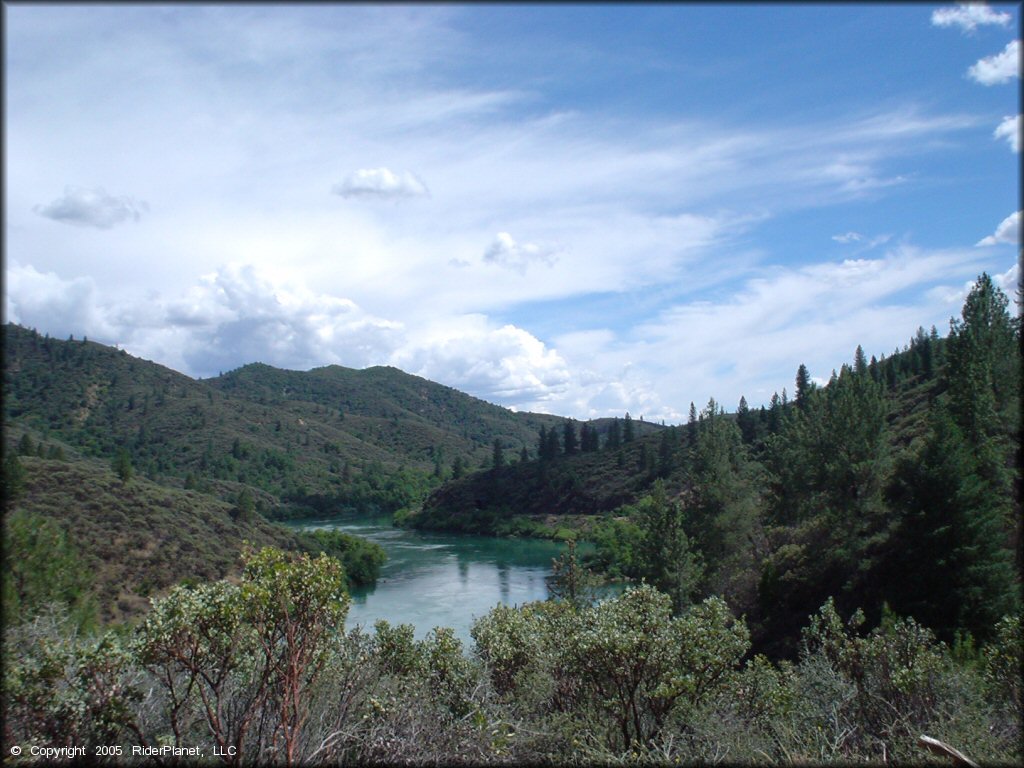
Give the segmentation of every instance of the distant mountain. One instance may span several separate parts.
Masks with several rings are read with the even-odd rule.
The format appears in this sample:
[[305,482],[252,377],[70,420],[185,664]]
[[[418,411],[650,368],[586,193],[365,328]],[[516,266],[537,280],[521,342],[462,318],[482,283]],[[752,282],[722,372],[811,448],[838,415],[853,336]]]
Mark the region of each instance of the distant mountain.
[[310,500],[392,509],[418,500],[428,488],[448,476],[456,459],[471,470],[489,461],[496,440],[510,453],[533,448],[539,428],[563,423],[559,417],[511,411],[393,368],[357,370],[333,366],[300,373],[254,363],[214,379],[195,380],[160,365],[130,356],[124,351],[85,340],[56,340],[9,323],[4,329],[4,418],[7,426],[66,446],[69,454],[106,458],[126,450],[136,471],[156,481],[212,491],[229,500],[244,485],[257,490],[262,511]]

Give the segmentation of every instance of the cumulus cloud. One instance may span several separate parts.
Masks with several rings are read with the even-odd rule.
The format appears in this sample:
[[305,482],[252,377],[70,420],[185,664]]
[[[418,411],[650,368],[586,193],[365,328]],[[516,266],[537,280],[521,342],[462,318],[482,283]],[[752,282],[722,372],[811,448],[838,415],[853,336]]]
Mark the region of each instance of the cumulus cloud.
[[1012,152],[1019,153],[1021,145],[1021,115],[1005,117],[998,127],[994,131],[994,138],[999,139],[1005,138],[1008,142]]
[[931,19],[933,25],[940,27],[958,27],[967,32],[972,32],[980,25],[994,25],[1007,26],[1011,21],[1010,13],[997,12],[984,3],[963,3],[951,8],[947,7],[934,10]]
[[62,336],[66,334],[85,335],[95,338],[110,338],[114,330],[99,302],[97,286],[93,278],[85,277],[66,280],[52,272],[40,272],[32,266],[12,261],[6,272],[5,312],[7,321],[44,330],[55,336]]
[[125,196],[112,196],[102,188],[87,188],[75,186],[66,186],[63,196],[44,206],[40,205],[34,206],[33,211],[43,216],[62,223],[108,229],[127,220],[139,221],[141,211],[148,210],[148,205],[143,201],[137,201]]
[[548,348],[543,342],[521,328],[510,324],[495,328],[483,315],[469,315],[428,329],[412,339],[392,356],[392,363],[406,371],[456,387],[497,403],[520,406],[542,402],[564,391],[571,378],[567,363],[557,350]]
[[557,249],[551,246],[540,245],[535,243],[517,243],[508,232],[499,232],[492,243],[483,254],[483,260],[488,263],[515,270],[524,274],[530,263],[539,262],[553,265],[557,258]]
[[1004,83],[1014,78],[1020,78],[1020,40],[1014,40],[1009,43],[1001,53],[981,59],[969,68],[968,76],[980,83],[987,86]]
[[977,246],[989,246],[1003,243],[1016,245],[1021,242],[1021,229],[1020,224],[1021,212],[1019,211],[1008,215],[998,226],[993,234],[984,238],[977,243]]
[[332,363],[358,367],[380,363],[396,345],[401,324],[370,315],[351,300],[312,292],[303,285],[282,283],[249,265],[232,264],[222,267],[206,277],[185,299],[167,307],[166,322],[188,330],[190,338],[184,357],[190,368],[203,376],[256,360],[284,368],[301,369]]
[[344,180],[333,187],[332,192],[346,198],[362,198],[395,199],[429,196],[429,191],[423,181],[410,172],[396,173],[386,168],[360,169],[348,175]]

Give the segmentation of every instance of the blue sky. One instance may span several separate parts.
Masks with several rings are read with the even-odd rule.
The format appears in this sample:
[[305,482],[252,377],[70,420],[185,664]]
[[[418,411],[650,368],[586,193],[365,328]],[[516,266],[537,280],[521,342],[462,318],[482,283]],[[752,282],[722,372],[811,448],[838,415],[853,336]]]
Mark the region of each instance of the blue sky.
[[1020,275],[1020,5],[523,5],[89,6],[7,4],[5,10],[5,318],[59,337],[86,335],[195,376],[210,376],[256,360],[287,368],[393,365],[507,406],[584,418],[625,413],[674,423],[713,396],[732,411],[741,394],[756,406],[791,384],[801,361],[822,381],[862,344],[869,355],[890,354],[922,326],[946,329],[977,273],[990,272],[1012,297]]

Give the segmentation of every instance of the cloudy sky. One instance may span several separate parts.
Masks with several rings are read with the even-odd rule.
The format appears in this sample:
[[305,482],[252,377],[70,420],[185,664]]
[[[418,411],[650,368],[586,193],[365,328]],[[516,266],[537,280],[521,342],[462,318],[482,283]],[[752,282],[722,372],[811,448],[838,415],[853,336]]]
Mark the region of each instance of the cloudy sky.
[[675,423],[713,396],[733,411],[741,394],[757,406],[792,382],[801,361],[823,380],[862,344],[868,355],[889,354],[922,326],[946,332],[972,280],[984,269],[1014,294],[1020,249],[1020,22],[1018,5],[511,6],[35,5],[5,5],[5,319],[60,337],[85,335],[200,378],[256,361],[287,368],[393,365],[506,406],[585,418],[624,413]]

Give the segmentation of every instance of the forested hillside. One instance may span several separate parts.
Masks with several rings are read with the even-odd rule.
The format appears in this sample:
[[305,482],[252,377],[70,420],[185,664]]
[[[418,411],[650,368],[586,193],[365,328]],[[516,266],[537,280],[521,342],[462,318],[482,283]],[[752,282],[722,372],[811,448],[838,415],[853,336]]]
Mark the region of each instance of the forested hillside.
[[259,510],[267,515],[308,513],[310,504],[321,514],[346,506],[391,511],[418,502],[427,490],[452,474],[489,462],[495,441],[511,452],[529,443],[539,426],[561,423],[556,417],[513,412],[389,367],[357,371],[335,366],[304,372],[284,371],[256,363],[214,379],[194,380],[164,367],[87,340],[55,340],[14,325],[4,327],[4,418],[9,436],[28,432],[35,440],[63,443],[68,454],[111,459],[123,451],[138,473],[158,482],[211,492],[229,501],[245,485],[256,495]]
[[[21,746],[77,746],[120,763],[132,748],[181,757],[197,745],[218,745],[198,757],[227,764],[471,763],[921,762],[920,734],[939,736],[982,763],[1017,764],[1021,760],[1020,485],[1020,326],[1003,295],[982,274],[946,339],[920,331],[904,351],[869,361],[861,350],[820,388],[801,364],[792,400],[784,392],[766,408],[727,414],[714,400],[679,427],[659,427],[628,419],[581,425],[565,419],[523,417],[536,442],[515,452],[496,431],[504,418],[481,407],[469,418],[485,468],[472,473],[462,461],[410,522],[479,531],[530,532],[535,517],[565,521],[596,544],[590,563],[581,562],[574,544],[553,566],[550,601],[497,607],[473,622],[471,650],[442,626],[416,641],[413,627],[377,622],[372,633],[346,629],[348,578],[373,566],[374,551],[344,537],[305,538],[272,527],[256,513],[279,502],[252,459],[275,446],[297,466],[323,452],[325,435],[383,449],[380,433],[324,432],[329,421],[432,425],[461,400],[387,369],[294,374],[251,365],[209,386],[83,342],[54,342],[8,327],[20,347],[5,374],[5,533],[4,742]],[[227,448],[221,478],[185,447],[192,432]],[[595,574],[585,566],[642,583],[598,602]],[[96,619],[132,617],[145,595],[155,595],[151,610],[132,624],[96,631]],[[162,481],[209,488],[231,500],[137,476],[154,463]],[[158,438],[135,412],[163,414]]]
[[511,466],[498,466],[446,484],[430,495],[411,525],[483,532],[527,531],[538,522],[575,526],[598,544],[591,566],[614,576],[644,579],[671,595],[677,610],[712,594],[724,597],[736,615],[746,615],[757,649],[776,655],[795,655],[800,626],[830,596],[842,610],[865,609],[870,626],[879,623],[884,606],[922,622],[946,641],[968,631],[976,639],[988,639],[999,617],[1020,605],[1021,524],[1020,495],[1020,370],[1019,321],[1009,315],[1007,298],[982,275],[946,339],[921,328],[907,346],[887,357],[868,359],[862,349],[820,388],[800,364],[792,397],[775,395],[769,407],[751,411],[743,399],[733,415],[712,399],[699,413],[691,404],[689,423],[643,436],[605,440],[584,450],[572,423],[538,436],[539,458]]

